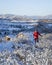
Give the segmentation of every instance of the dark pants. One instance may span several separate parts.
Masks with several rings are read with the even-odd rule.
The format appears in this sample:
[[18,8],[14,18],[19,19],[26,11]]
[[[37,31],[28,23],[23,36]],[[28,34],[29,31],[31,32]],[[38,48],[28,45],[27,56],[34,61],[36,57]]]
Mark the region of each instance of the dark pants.
[[35,39],[35,43],[38,42],[40,41],[37,39]]
[[34,39],[35,41],[35,45],[36,47],[36,43],[40,41],[38,39]]

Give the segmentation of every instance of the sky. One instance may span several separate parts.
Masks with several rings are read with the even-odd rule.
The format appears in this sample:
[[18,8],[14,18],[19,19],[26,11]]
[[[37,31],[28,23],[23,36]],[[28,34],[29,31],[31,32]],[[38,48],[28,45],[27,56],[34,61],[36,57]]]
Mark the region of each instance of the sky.
[[0,14],[9,14],[22,15],[34,16],[36,16],[34,15],[39,16],[52,15],[52,0],[0,0]]

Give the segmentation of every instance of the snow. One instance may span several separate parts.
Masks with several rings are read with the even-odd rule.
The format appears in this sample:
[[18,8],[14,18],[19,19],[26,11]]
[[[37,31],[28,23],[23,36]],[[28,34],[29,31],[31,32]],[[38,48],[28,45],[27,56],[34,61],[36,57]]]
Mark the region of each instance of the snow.
[[[9,22],[7,23],[7,22],[3,23],[0,22],[0,24],[1,26],[0,26],[1,28],[0,28],[2,30],[2,29],[6,29],[6,30],[4,30],[4,32],[1,32],[4,36],[0,35],[1,37],[0,37],[0,65],[25,65],[26,64],[26,65],[48,65],[48,62],[51,65],[52,64],[52,48],[51,47],[52,47],[52,40],[50,39],[50,36],[52,38],[52,33],[47,33],[46,35],[45,33],[42,33],[42,37],[39,36],[39,43],[36,43],[37,48],[35,48],[35,42],[34,42],[34,38],[33,38],[33,31],[31,30],[31,28],[34,28],[34,26],[36,26],[35,23],[32,22],[32,24],[31,23],[28,24],[28,23],[25,22],[25,23],[22,23],[23,22],[19,23],[19,22]],[[23,26],[26,26],[24,27],[24,31],[17,32],[17,35],[15,31],[15,36],[14,33],[11,33],[11,30],[22,30],[23,29]],[[15,28],[13,27],[12,28],[10,27],[11,25],[16,26],[16,25],[22,25],[22,28],[16,27]],[[4,32],[7,32],[7,29],[9,29],[9,34],[8,35],[7,34],[4,35]],[[6,40],[5,37],[7,36],[7,37],[10,37],[10,40]],[[30,29],[31,31],[27,31],[25,29]],[[4,26],[7,25],[7,26]],[[51,25],[49,24],[49,25]],[[48,26],[46,25],[46,26]],[[5,27],[3,28],[3,27]],[[18,23],[19,23],[19,24]],[[38,23],[37,24],[38,24]],[[40,29],[41,30],[41,29]],[[11,33],[11,34],[10,34]],[[2,41],[1,41],[2,40]]]
[[51,27],[52,25],[51,23],[47,25]]

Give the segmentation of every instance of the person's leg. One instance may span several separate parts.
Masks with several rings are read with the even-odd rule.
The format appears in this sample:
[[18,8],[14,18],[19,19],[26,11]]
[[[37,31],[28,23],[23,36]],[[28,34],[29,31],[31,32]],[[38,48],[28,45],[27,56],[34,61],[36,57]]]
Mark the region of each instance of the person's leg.
[[39,42],[39,39],[37,39],[37,42]]
[[35,45],[36,43],[36,38],[35,40]]
[[35,47],[36,45],[37,39],[35,39]]
[[36,39],[35,48],[39,47],[36,45],[36,43],[40,41],[37,39]]
[[34,37],[34,46],[36,46],[36,39]]

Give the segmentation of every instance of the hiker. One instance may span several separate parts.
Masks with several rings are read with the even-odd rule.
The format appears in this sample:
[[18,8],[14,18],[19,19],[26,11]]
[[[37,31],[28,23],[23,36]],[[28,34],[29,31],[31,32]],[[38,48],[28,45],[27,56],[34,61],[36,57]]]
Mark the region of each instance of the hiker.
[[34,38],[35,42],[36,45],[36,42],[39,42],[39,34],[41,37],[41,34],[37,31],[39,30],[35,30],[33,33]]

